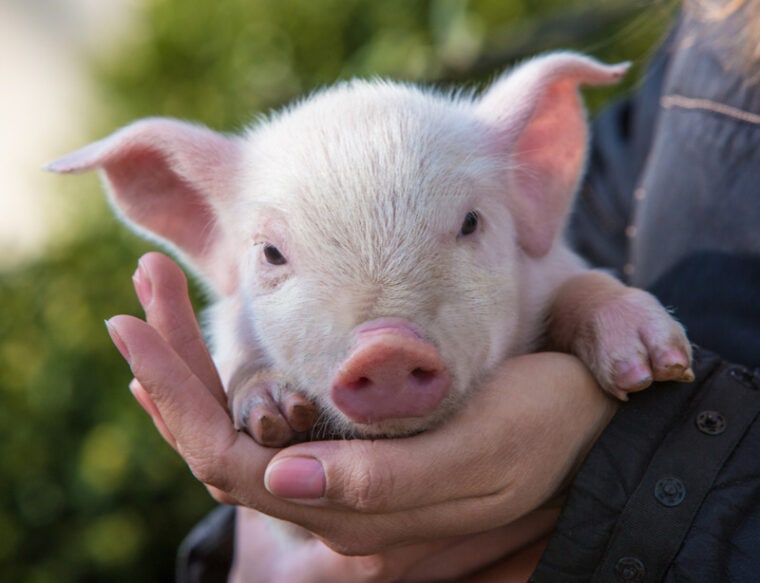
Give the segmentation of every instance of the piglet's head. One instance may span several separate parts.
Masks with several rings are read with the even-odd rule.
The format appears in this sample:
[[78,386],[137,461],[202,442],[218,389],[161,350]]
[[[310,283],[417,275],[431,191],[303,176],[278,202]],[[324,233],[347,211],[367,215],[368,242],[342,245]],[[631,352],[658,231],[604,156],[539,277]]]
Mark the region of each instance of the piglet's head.
[[[362,434],[394,434],[421,430],[444,418],[491,367],[510,354],[530,349],[536,336],[537,302],[528,298],[547,291],[522,289],[524,265],[548,260],[554,251],[582,171],[586,152],[586,124],[578,86],[614,83],[624,74],[627,65],[607,66],[575,53],[554,53],[530,60],[500,78],[480,96],[447,95],[396,83],[353,81],[328,88],[254,126],[243,137],[228,137],[198,126],[167,119],[145,119],[52,164],[49,169],[63,173],[100,169],[119,215],[141,233],[167,244],[221,296],[236,295],[243,300],[252,337],[263,346],[270,365],[290,375],[293,384],[313,396],[335,424]],[[424,406],[408,395],[385,408],[388,414],[378,421],[370,414],[377,406],[395,398],[393,372],[385,369],[381,354],[388,354],[390,368],[413,354],[436,365],[421,367],[424,378],[430,368],[443,379]],[[367,367],[390,388],[366,402],[346,388],[364,385],[361,367]],[[386,326],[395,340],[370,351]]]

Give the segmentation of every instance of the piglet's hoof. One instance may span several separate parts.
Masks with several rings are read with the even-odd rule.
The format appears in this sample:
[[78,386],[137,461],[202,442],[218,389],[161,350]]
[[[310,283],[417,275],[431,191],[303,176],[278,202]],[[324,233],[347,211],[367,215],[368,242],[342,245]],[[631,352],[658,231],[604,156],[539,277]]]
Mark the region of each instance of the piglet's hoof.
[[627,401],[629,393],[643,390],[656,381],[692,382],[695,374],[691,368],[691,347],[683,328],[654,297],[644,291],[632,288],[626,288],[620,295],[602,302],[596,309],[592,317],[580,328],[576,348],[578,354],[591,365],[602,387],[617,398]]
[[264,446],[277,448],[286,446],[303,438],[304,434],[312,429],[317,419],[317,409],[313,402],[299,394],[291,392],[287,384],[270,371],[265,369],[254,373],[250,376],[239,374],[234,375],[228,386],[228,400],[235,428],[246,432],[258,443]]
[[627,400],[629,393],[643,390],[656,381],[692,382],[695,378],[691,366],[691,347],[683,328],[659,302],[654,296],[642,290],[628,287],[603,272],[589,271],[570,278],[559,290],[551,309],[548,335],[550,347],[575,353],[590,369],[603,389],[621,400]]

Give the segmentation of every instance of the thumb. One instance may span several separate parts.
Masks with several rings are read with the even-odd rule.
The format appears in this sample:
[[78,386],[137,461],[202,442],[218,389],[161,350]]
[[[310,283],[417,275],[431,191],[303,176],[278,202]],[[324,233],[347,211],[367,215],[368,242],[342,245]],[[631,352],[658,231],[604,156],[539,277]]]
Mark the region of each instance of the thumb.
[[611,416],[613,409],[580,362],[566,354],[528,354],[510,359],[497,368],[491,380],[477,390],[465,407],[440,427],[409,438],[318,442],[302,443],[282,450],[270,460],[265,475],[265,484],[271,494],[307,505],[353,510],[371,514],[399,512],[432,505],[455,502],[460,505],[478,499],[496,500],[507,497],[514,508],[522,513],[539,505],[554,493],[600,425]]
[[[451,440],[446,432],[432,431],[415,437],[399,439],[314,442],[295,445],[281,451],[269,462],[265,475],[265,485],[271,494],[307,505],[352,510],[370,514],[396,512],[455,499],[461,500],[493,493],[498,472],[497,467],[483,456],[478,467],[474,467],[472,445],[477,437],[462,435],[471,429],[467,426],[456,430],[457,439]],[[457,480],[450,480],[453,475],[459,476]]]

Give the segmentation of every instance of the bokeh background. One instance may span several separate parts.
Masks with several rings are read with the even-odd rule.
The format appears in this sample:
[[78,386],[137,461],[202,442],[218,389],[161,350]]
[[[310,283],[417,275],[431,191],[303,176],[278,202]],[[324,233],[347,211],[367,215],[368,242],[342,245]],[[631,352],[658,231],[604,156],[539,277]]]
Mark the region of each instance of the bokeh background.
[[[197,120],[223,131],[236,131],[262,113],[320,85],[351,76],[382,75],[441,86],[456,84],[479,86],[514,61],[547,49],[574,48],[608,61],[633,60],[636,68],[621,87],[587,93],[592,110],[634,85],[672,16],[674,2],[648,0],[249,0],[0,0],[0,580],[18,582],[171,581],[175,551],[183,535],[214,503],[178,457],[164,444],[128,391],[129,371],[107,338],[103,320],[117,313],[141,314],[129,281],[137,260],[150,246],[136,239],[110,215],[95,176],[63,177],[47,175],[39,169],[47,162],[140,116],[165,115]],[[199,309],[204,300],[195,292]]]

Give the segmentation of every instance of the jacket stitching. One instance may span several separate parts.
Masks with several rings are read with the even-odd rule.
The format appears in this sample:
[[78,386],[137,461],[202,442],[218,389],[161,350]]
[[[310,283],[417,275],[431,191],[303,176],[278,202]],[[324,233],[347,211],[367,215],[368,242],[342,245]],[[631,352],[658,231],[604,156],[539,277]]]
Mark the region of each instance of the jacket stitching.
[[677,108],[693,110],[704,110],[709,111],[755,125],[760,125],[760,115],[737,108],[718,102],[706,99],[692,98],[676,94],[670,94],[662,97],[660,101],[661,106],[665,109]]

